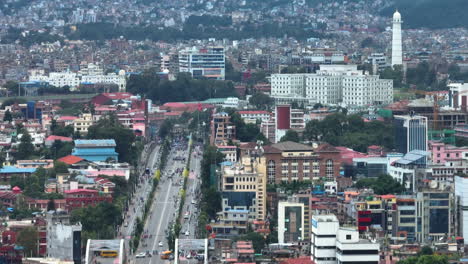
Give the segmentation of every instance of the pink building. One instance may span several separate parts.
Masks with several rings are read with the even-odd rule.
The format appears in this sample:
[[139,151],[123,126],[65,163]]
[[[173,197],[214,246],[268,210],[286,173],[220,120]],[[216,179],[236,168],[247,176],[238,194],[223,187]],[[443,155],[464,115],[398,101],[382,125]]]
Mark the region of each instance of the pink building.
[[429,149],[431,153],[432,161],[435,164],[443,164],[447,161],[452,160],[468,159],[468,147],[458,147],[451,145],[446,144],[439,142],[430,141],[429,144]]

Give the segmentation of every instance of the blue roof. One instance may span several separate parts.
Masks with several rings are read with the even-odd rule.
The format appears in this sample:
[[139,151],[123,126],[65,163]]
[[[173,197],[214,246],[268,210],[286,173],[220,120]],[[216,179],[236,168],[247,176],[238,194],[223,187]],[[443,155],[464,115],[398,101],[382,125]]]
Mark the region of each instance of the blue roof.
[[115,147],[116,145],[116,143],[114,139],[95,139],[93,140],[75,140],[74,143],[75,143],[75,147]]
[[15,173],[34,173],[36,170],[36,168],[20,168],[13,166],[4,166],[4,167],[0,169],[0,174]]
[[396,161],[397,163],[406,165],[414,163],[428,156],[428,152],[420,150],[413,150],[404,155],[404,157]]

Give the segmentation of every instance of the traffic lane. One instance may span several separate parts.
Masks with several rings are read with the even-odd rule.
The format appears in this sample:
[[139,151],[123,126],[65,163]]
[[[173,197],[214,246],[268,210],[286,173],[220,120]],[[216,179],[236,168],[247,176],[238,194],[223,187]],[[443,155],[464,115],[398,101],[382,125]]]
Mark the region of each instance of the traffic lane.
[[[158,209],[156,205],[152,210],[154,214],[161,213],[162,219],[160,222],[161,224],[156,227],[154,222],[151,226],[152,230],[156,230],[156,233],[147,245],[146,249],[152,253],[156,251],[159,253],[163,250],[166,250],[168,247],[166,240],[166,231],[170,223],[175,217],[176,208],[175,205],[175,201],[178,195],[181,186],[173,186],[173,181],[178,179],[177,175],[172,179],[164,182],[166,183],[164,187],[169,190],[170,194],[169,196],[170,198],[163,208],[167,208],[167,213],[163,213],[162,214],[159,207]],[[153,254],[150,263],[160,263],[158,262],[164,263],[164,260],[160,260],[158,254]],[[168,169],[175,170],[179,165],[177,161],[169,163]],[[159,247],[159,241],[163,242],[163,247]],[[151,242],[153,245],[150,250],[149,245]],[[159,228],[159,226],[164,226],[164,232],[163,228]],[[142,262],[146,263],[148,262],[144,262],[142,259]],[[164,218],[163,216],[168,216]]]
[[[119,236],[125,239],[126,250],[130,253],[130,248],[129,239],[134,230],[135,220],[137,216],[140,211],[141,204],[138,203],[138,194],[143,192],[146,194],[145,199],[146,200],[150,191],[147,185],[152,185],[145,182],[149,182],[151,178],[151,175],[145,176],[140,174],[140,178],[144,180],[143,184],[138,184],[136,189],[135,194],[132,199],[131,204],[128,209],[124,216],[124,223],[121,227],[119,234]],[[158,144],[157,146],[153,148],[147,160],[147,162],[143,168],[147,167],[151,167],[155,166],[160,155],[159,156],[159,152],[160,148]]]
[[[153,202],[154,206],[152,209],[150,214],[151,216],[150,220],[146,226],[148,231],[151,236],[147,239],[145,239],[142,245],[147,245],[143,246],[139,249],[139,252],[146,252],[148,251],[153,254],[153,250],[158,250],[158,254],[161,251],[157,249],[153,249],[154,244],[159,244],[159,241],[163,241],[164,245],[167,249],[167,245],[165,242],[165,234],[161,228],[158,232],[157,230],[159,222],[161,226],[167,226],[169,218],[164,215],[172,214],[174,210],[171,210],[170,201],[166,202],[165,198],[170,197],[174,194],[174,190],[168,188],[170,181],[168,181],[161,187],[167,187],[160,190],[168,190],[166,191],[160,191],[160,195],[158,196],[156,201]],[[138,263],[148,263],[149,258],[136,259]],[[161,212],[165,210],[160,208],[166,206],[166,213],[164,214]],[[159,257],[155,253],[151,258]],[[159,245],[156,246],[159,247]]]
[[[173,188],[170,180],[168,181],[165,180],[169,175],[173,171],[178,167],[178,162],[174,160],[173,161],[172,152],[169,158],[168,165],[162,174],[163,174],[160,185],[159,184],[158,189],[163,187],[166,191],[169,187],[171,194],[175,195],[172,198],[176,198],[178,193],[179,187]],[[160,240],[165,242],[165,232],[158,231],[154,239],[148,239],[151,241],[146,242],[146,241],[141,244],[146,246],[140,248],[138,252],[143,251],[143,250],[153,252],[153,249],[149,250],[149,243],[157,244],[159,248],[159,243],[158,236],[164,238]],[[152,220],[152,214],[160,211],[158,207],[157,201],[153,205],[151,210],[150,217]],[[169,217],[165,221],[160,221],[161,225],[167,227],[170,221]],[[154,224],[151,223],[155,221],[150,221],[145,225],[154,230]],[[171,213],[175,215],[175,208],[173,209],[169,209],[169,215],[170,217]],[[160,197],[160,191],[157,191],[157,195],[155,195],[156,200]],[[177,151],[176,156],[177,154],[181,155]],[[167,206],[162,208],[168,208]]]

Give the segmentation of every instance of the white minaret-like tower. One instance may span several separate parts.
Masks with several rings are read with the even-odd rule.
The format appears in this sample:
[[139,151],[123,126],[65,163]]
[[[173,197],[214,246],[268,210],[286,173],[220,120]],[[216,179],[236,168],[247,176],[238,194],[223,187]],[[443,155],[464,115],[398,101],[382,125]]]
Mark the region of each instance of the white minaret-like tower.
[[392,36],[392,56],[391,61],[392,67],[395,65],[402,65],[402,40],[401,25],[402,21],[401,18],[401,14],[397,11],[393,14],[393,18],[392,23],[393,23]]

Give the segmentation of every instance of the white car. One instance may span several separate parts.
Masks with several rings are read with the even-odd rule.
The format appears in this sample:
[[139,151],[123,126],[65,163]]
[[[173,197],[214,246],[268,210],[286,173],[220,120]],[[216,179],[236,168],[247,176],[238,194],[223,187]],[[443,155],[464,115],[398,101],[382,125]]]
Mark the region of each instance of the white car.
[[161,240],[159,243],[159,247],[163,247],[163,242]]
[[196,204],[196,202],[197,201],[193,200],[192,199],[191,204]]
[[190,234],[191,233],[187,230],[185,233],[185,236],[189,236]]
[[142,252],[139,253],[134,257],[139,258],[145,258],[146,257],[146,253]]

